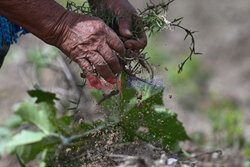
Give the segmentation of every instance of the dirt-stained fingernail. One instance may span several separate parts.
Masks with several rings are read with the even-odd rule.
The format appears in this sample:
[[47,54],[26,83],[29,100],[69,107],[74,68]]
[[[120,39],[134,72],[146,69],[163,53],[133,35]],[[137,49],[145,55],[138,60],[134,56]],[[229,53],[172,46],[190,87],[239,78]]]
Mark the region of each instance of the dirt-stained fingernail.
[[132,36],[133,36],[132,32],[130,30],[126,29],[125,28],[124,32],[126,35],[131,37]]

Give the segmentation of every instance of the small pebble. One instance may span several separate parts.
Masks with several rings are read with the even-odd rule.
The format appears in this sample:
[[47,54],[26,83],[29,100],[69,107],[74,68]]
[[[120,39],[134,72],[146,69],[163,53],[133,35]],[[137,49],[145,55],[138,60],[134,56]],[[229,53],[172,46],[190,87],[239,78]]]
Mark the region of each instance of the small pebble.
[[173,158],[169,158],[168,161],[168,165],[172,165],[178,161],[177,159]]

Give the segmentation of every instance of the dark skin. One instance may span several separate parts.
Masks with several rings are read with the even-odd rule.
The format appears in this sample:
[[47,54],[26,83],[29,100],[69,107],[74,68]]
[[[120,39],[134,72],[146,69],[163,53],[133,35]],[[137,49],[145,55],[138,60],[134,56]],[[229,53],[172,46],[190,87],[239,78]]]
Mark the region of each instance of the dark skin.
[[[126,39],[124,44],[120,39],[116,33],[101,20],[97,18],[70,12],[65,9],[53,0],[6,0],[4,1],[0,1],[0,14],[24,28],[38,37],[47,43],[57,47],[80,66],[89,80],[94,79],[95,73],[91,65],[92,63],[101,76],[106,80],[115,79],[115,74],[118,74],[121,70],[119,63],[118,58],[114,52],[118,53],[121,57],[125,55],[125,48],[129,48],[135,50],[145,48],[147,41],[145,33],[139,40],[132,40],[133,35],[130,30],[133,23],[132,15],[136,15],[136,11],[130,3],[126,0],[103,0],[98,4],[114,12],[118,16],[128,15],[128,16],[119,22],[119,35]],[[89,0],[91,3],[97,0]]]
[[132,32],[131,31],[133,24],[134,20],[135,21],[133,16],[137,16],[137,12],[133,6],[127,1],[129,0],[89,0],[89,3],[92,4],[96,3],[99,4],[99,8],[103,8],[108,9],[111,13],[113,10],[115,14],[121,18],[118,25],[119,29],[119,35],[126,39],[127,39],[124,43],[125,47],[134,50],[138,50],[142,49],[146,46],[147,42],[147,38],[145,33],[137,40],[132,40],[133,36]]

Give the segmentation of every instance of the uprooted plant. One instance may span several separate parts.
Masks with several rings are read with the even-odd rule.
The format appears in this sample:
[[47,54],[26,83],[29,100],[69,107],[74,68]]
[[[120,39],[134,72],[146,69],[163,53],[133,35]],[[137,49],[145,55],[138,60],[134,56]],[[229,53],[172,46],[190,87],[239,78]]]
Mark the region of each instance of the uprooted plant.
[[[193,34],[197,31],[192,31],[180,25],[183,18],[174,19],[172,22],[167,19],[168,9],[170,5],[175,0],[168,0],[167,2],[163,1],[159,4],[155,4],[151,1],[145,4],[148,6],[143,10],[138,10],[138,16],[134,16],[135,23],[133,24],[132,31],[134,38],[135,39],[139,38],[144,32],[149,33],[149,37],[150,36],[159,32],[165,29],[170,29],[179,28],[185,31],[186,35],[185,35],[184,39],[185,41],[189,36],[191,40],[190,47],[190,53],[188,57],[182,62],[178,66],[179,68],[178,73],[182,72],[185,64],[189,60],[191,60],[194,54],[201,54],[196,51],[195,40]],[[149,74],[151,79],[154,77],[153,69],[148,61],[150,57],[145,53],[141,50],[134,51],[130,49],[127,49],[126,57],[121,58],[118,54],[123,71],[131,77],[135,77],[138,79],[144,80],[138,75],[146,75],[141,73],[145,71]],[[94,3],[90,5],[86,2],[79,6],[74,2],[69,0],[66,8],[69,10],[77,13],[89,15],[101,18],[105,23],[111,27],[114,31],[118,33],[117,23],[119,23],[120,17],[115,16],[114,12],[110,12],[103,8],[100,9],[95,6],[98,6]],[[123,37],[119,37],[122,39],[123,41]]]
[[[173,19],[173,21],[169,21],[167,18],[168,11],[170,4],[174,2],[174,0],[163,1],[159,4],[155,4],[150,0],[148,4],[146,1],[146,7],[143,11],[138,9],[138,15],[134,17],[135,22],[132,28],[133,37],[135,40],[140,37],[144,33],[148,33],[150,36],[156,34],[165,29],[173,30],[175,28],[179,28],[185,31],[186,35],[185,34],[184,41],[189,37],[191,41],[189,49],[190,49],[190,53],[188,57],[182,62],[178,66],[178,73],[182,72],[187,61],[192,59],[192,57],[195,53],[195,55],[201,54],[196,51],[196,48],[194,34],[197,31],[192,31],[180,25],[183,19],[184,18]],[[151,82],[154,77],[154,73],[152,65],[149,63],[150,55],[144,52],[144,49],[133,51],[135,50],[127,49],[125,57],[121,57],[117,55],[120,61],[120,64],[123,70],[129,77],[133,77],[143,82],[147,82],[147,84],[152,84]],[[96,3],[90,4],[90,5],[86,2],[79,6],[72,1],[68,0],[66,8],[71,11],[82,14],[94,16],[100,18],[116,32],[119,35],[117,25],[121,18],[125,18],[127,16],[118,17],[112,12],[109,11],[104,8],[98,8]],[[112,91],[111,93],[99,101],[102,102],[107,99],[106,97],[111,97],[119,93],[118,91]],[[146,80],[145,78],[150,78],[151,81]],[[121,40],[125,40],[124,38],[120,36]],[[84,75],[81,76],[84,78]]]
[[[58,99],[55,94],[44,91],[38,88],[34,90],[28,91],[28,94],[35,99],[30,100],[16,106],[14,110],[15,115],[12,120],[6,123],[2,128],[6,130],[13,128],[17,129],[28,123],[31,125],[29,129],[22,130],[14,136],[5,138],[7,141],[5,147],[8,152],[12,154],[16,154],[22,164],[29,162],[37,157],[38,154],[42,153],[42,159],[41,166],[69,166],[73,164],[79,166],[86,163],[92,159],[87,156],[86,148],[97,147],[98,142],[111,143],[118,144],[136,141],[141,141],[153,143],[161,143],[164,149],[179,150],[179,141],[183,141],[189,139],[182,125],[178,120],[176,114],[163,107],[163,99],[162,101],[163,92],[163,88],[147,87],[143,90],[130,89],[126,89],[125,85],[122,85],[121,94],[117,97],[104,101],[101,105],[104,109],[109,111],[110,115],[103,120],[88,123],[83,120],[73,123],[73,115],[69,112],[64,115],[58,116],[54,101]],[[93,96],[99,101],[101,97],[100,91],[97,90],[92,92]],[[123,78],[128,77],[124,73]],[[138,95],[143,91],[142,96]]]

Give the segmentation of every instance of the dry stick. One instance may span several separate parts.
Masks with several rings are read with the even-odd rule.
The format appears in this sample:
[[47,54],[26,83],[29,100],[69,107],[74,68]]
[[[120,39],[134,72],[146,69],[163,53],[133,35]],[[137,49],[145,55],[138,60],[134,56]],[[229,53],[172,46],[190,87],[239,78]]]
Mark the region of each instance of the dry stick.
[[178,65],[179,68],[178,73],[181,73],[183,70],[184,66],[188,60],[192,60],[192,56],[195,55],[199,55],[203,53],[196,52],[196,46],[195,39],[193,35],[193,34],[197,32],[198,31],[193,31],[193,32],[182,26],[181,26],[178,24],[171,23],[170,25],[176,27],[177,27],[185,31],[186,33],[186,35],[184,39],[185,41],[187,37],[190,36],[191,38],[190,50],[190,54],[189,55],[182,63]]
[[120,90],[114,90],[112,91],[108,94],[104,94],[103,100],[102,98],[97,104],[100,105],[106,100],[111,98],[112,97],[119,94],[120,92]]
[[223,153],[222,150],[218,150],[214,151],[201,153],[190,158],[196,158],[206,155],[211,155],[216,153],[219,154],[220,157]]
[[169,2],[165,4],[166,3],[161,3],[157,5],[155,5],[155,4],[151,2],[153,5],[149,6],[147,6],[147,8],[142,11],[140,11],[140,15],[141,15],[148,11],[149,10],[155,9],[158,8],[167,8],[171,3],[175,1],[176,0],[169,0]]

